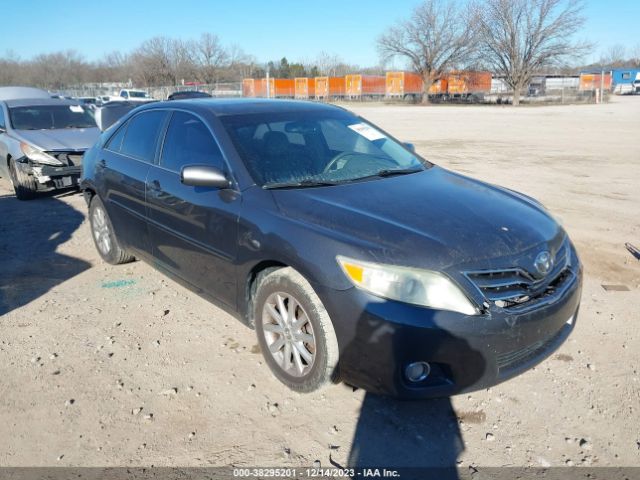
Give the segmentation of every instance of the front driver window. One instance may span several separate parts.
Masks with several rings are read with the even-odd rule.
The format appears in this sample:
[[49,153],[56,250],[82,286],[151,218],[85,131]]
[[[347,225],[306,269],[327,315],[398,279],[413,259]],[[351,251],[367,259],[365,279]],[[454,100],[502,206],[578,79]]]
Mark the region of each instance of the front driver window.
[[161,157],[161,166],[175,172],[180,172],[182,167],[186,165],[208,165],[223,169],[222,153],[207,127],[195,116],[182,112],[174,112],[167,131]]

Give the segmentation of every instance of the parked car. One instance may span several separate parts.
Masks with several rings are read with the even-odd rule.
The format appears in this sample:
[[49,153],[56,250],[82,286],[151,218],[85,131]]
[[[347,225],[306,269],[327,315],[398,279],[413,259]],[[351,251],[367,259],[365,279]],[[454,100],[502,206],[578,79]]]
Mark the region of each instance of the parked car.
[[119,95],[121,98],[127,101],[136,102],[147,102],[153,100],[148,94],[148,93],[142,90],[128,89],[121,89]]
[[84,105],[91,107],[96,105],[97,99],[96,97],[78,97],[77,100],[78,101]]
[[96,106],[100,106],[113,102],[120,102],[124,101],[124,99],[118,95],[101,95],[96,97]]
[[50,93],[44,90],[37,88],[32,87],[12,86],[7,86],[3,87],[0,87],[0,101],[8,100],[12,100],[26,98],[51,98]]
[[167,100],[180,100],[196,98],[211,98],[211,95],[205,92],[199,91],[178,91],[173,93],[168,96]]
[[21,200],[33,198],[37,192],[76,186],[80,176],[82,156],[87,149],[92,146],[100,134],[93,117],[87,108],[76,101],[47,98],[21,98],[21,94],[9,94],[0,90],[0,176],[11,180],[17,198]]
[[131,102],[122,100],[124,101],[108,102],[95,108],[94,113],[94,117],[98,128],[102,131],[106,130],[127,113],[141,105],[137,102]]
[[580,303],[582,267],[568,235],[541,204],[525,195],[475,180],[434,165],[374,125],[338,107],[304,102],[242,99],[161,102],[135,109],[105,133],[86,155],[82,180],[93,237],[102,259],[114,265],[141,258],[254,327],[265,360],[277,378],[295,391],[306,392],[338,379],[370,391],[410,398],[441,396],[487,387],[512,377],[539,363],[561,344],[574,328]]

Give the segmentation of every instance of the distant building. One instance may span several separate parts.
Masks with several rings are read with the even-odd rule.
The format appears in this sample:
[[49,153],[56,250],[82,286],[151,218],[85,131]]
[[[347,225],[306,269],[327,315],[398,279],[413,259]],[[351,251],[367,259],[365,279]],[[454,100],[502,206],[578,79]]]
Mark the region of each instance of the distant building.
[[634,88],[634,82],[640,79],[640,69],[636,68],[605,68],[585,71],[580,73],[582,75],[599,74],[604,71],[606,76],[608,73],[611,77],[611,92],[618,94],[622,94],[631,93]]

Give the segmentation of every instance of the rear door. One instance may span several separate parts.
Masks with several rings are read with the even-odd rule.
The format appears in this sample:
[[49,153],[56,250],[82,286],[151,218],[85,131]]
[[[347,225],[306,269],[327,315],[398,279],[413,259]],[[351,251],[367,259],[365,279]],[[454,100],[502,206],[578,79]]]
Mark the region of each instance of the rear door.
[[99,192],[104,202],[118,238],[127,246],[145,254],[151,254],[151,246],[146,221],[146,178],[159,150],[159,137],[169,113],[163,110],[152,110],[142,112],[129,119],[111,138],[101,152],[102,156],[97,165],[98,173],[103,178],[96,183],[103,185],[103,191]]
[[147,181],[147,195],[150,237],[155,260],[203,293],[234,307],[236,302],[235,263],[237,252],[237,223],[241,200],[239,192],[231,189],[222,190],[210,187],[195,187],[182,184],[180,174],[182,168],[186,165],[211,165],[230,174],[222,153],[212,133],[203,120],[188,112],[175,111],[169,121],[158,165],[151,167]]

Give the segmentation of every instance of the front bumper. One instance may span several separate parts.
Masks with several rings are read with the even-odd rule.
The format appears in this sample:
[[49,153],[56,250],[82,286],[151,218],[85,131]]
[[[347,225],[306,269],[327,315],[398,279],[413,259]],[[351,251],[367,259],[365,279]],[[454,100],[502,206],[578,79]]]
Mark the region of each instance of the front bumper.
[[[333,320],[340,348],[340,375],[345,382],[371,392],[413,399],[446,396],[489,387],[520,374],[544,360],[564,342],[575,326],[580,302],[582,282],[582,271],[579,267],[571,280],[557,296],[516,313],[496,308],[482,315],[467,316],[453,312],[434,310],[382,299],[356,288],[340,291],[319,288],[318,293]],[[410,383],[404,376],[405,365],[418,361],[427,361],[431,366],[431,373],[424,381]]]
[[24,161],[16,164],[17,168],[22,168],[24,173],[33,176],[37,183],[37,189],[40,191],[73,187],[77,187],[82,170],[81,165],[73,166],[56,166],[32,163],[28,161]]

